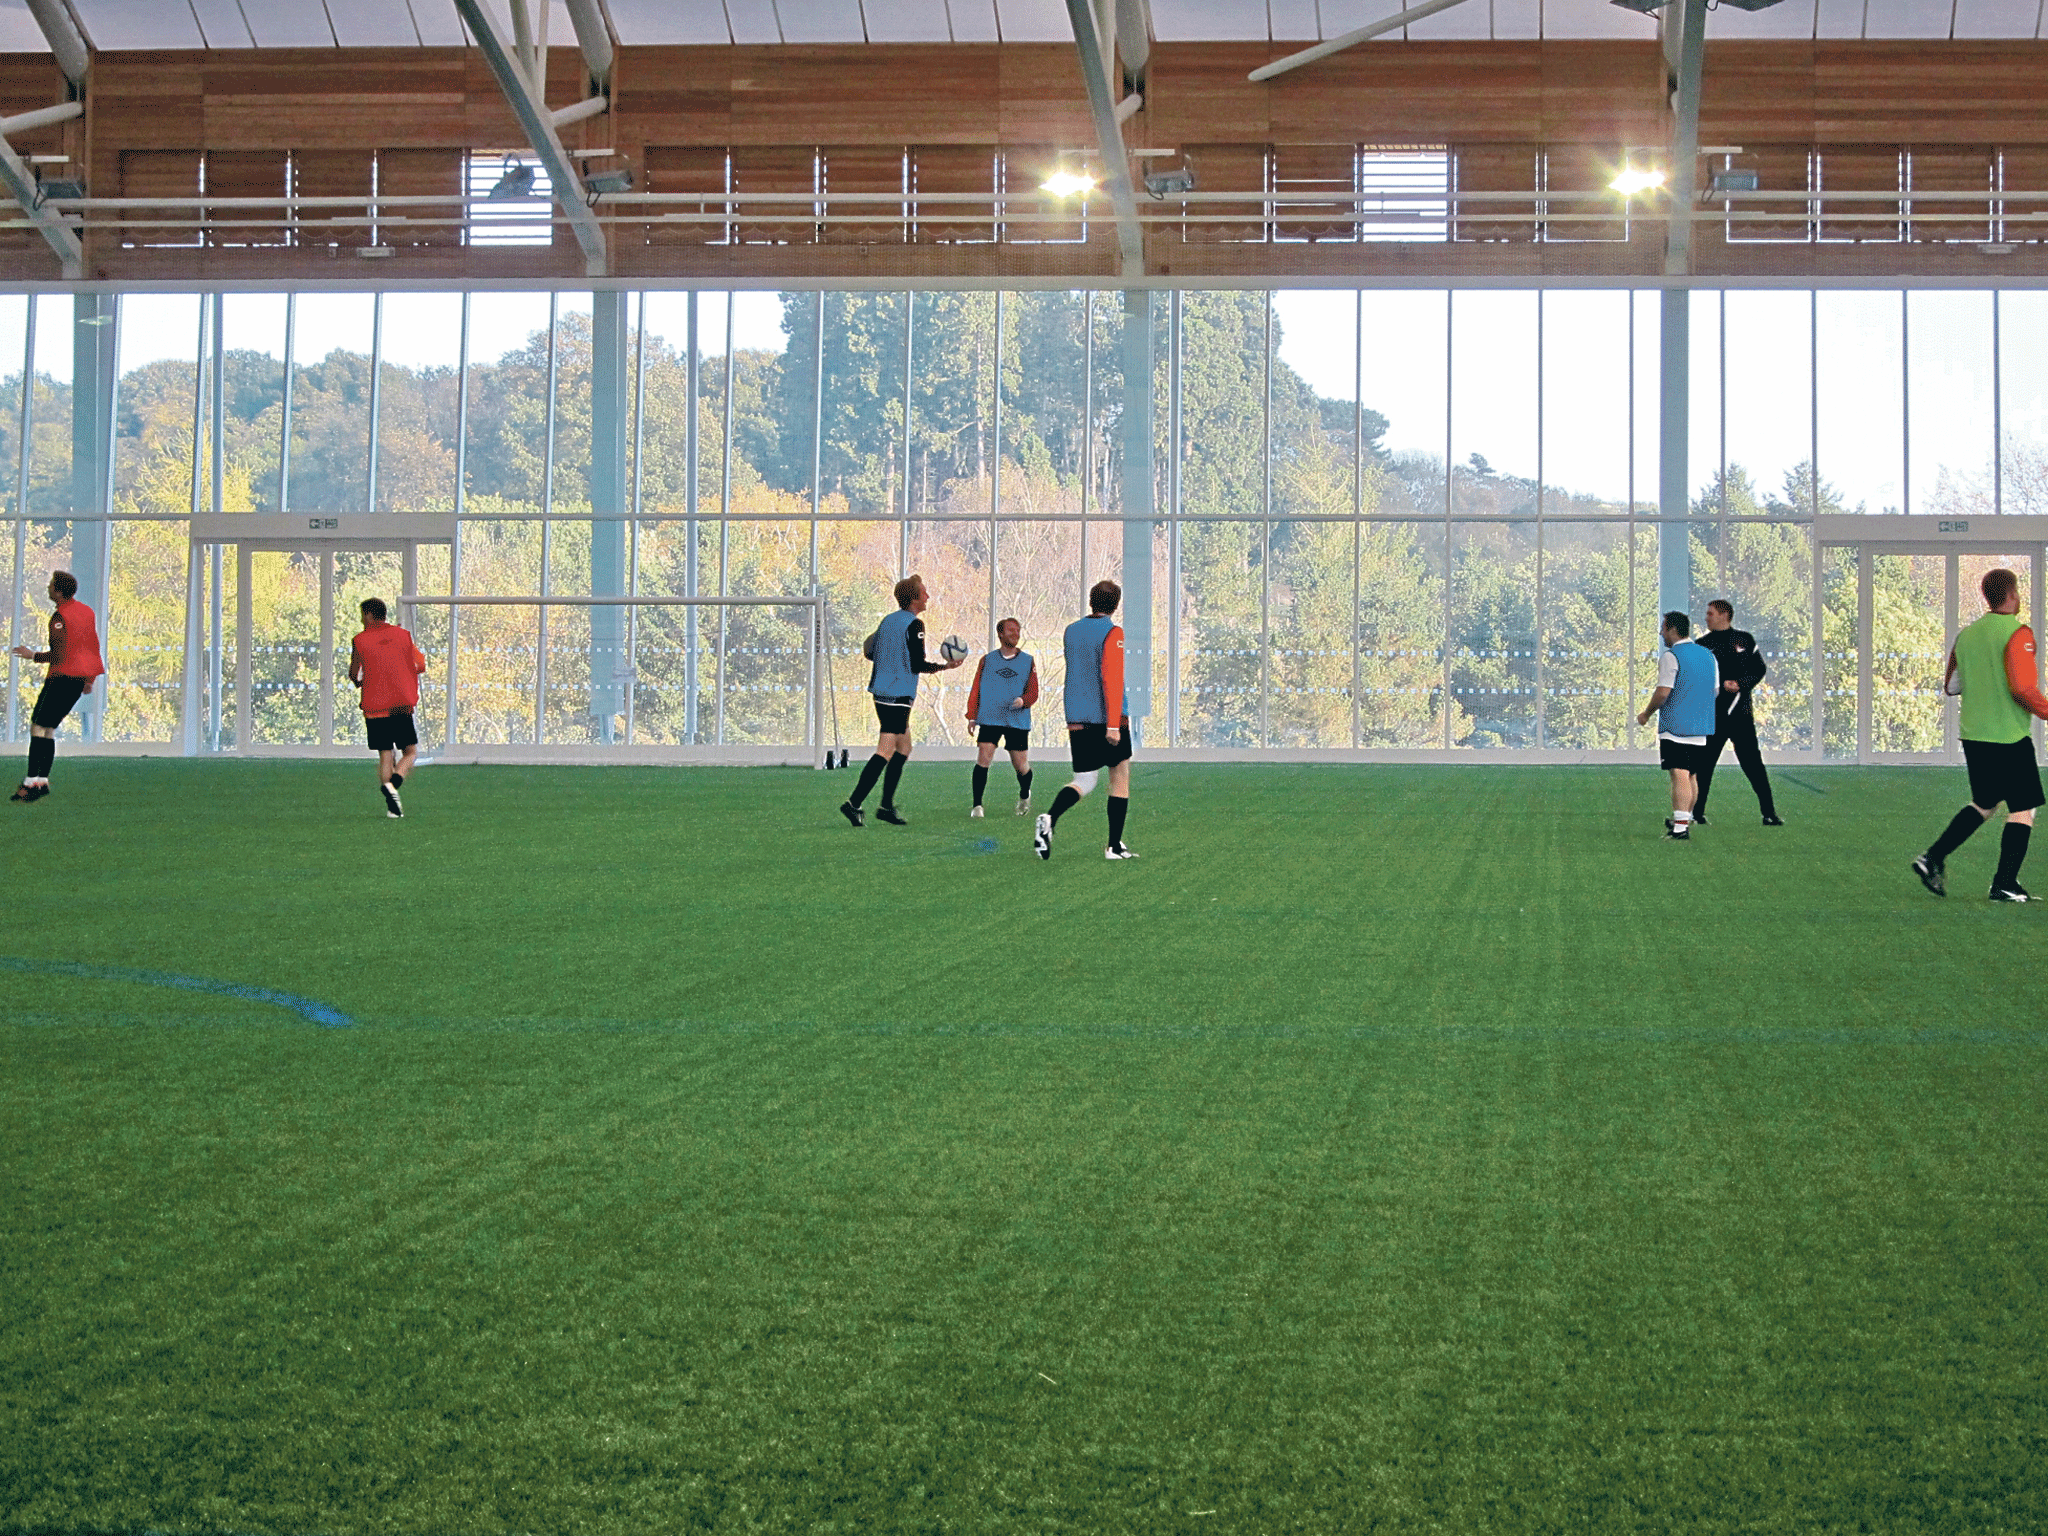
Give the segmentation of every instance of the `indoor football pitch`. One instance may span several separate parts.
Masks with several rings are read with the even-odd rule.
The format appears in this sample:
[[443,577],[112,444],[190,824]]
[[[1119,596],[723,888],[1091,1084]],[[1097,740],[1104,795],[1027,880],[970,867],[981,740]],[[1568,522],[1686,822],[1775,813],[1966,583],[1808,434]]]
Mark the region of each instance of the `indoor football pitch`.
[[1101,792],[1065,820],[1053,861],[1038,862],[999,759],[985,822],[966,819],[966,765],[913,763],[902,795],[910,826],[849,829],[832,809],[853,775],[788,771],[426,767],[387,821],[365,764],[58,759],[51,799],[4,809],[9,894],[0,959],[0,1531],[289,1533],[1028,1532],[2037,1532],[2048,1528],[2047,911],[1985,901],[1996,839],[1982,834],[1950,863],[1951,898],[1926,895],[1906,866],[1965,798],[1959,770],[1845,769],[1780,772],[1781,829],[1764,829],[1732,763],[1691,847],[1660,842],[1664,779],[1651,769],[1135,765],[1130,864],[1103,862]]

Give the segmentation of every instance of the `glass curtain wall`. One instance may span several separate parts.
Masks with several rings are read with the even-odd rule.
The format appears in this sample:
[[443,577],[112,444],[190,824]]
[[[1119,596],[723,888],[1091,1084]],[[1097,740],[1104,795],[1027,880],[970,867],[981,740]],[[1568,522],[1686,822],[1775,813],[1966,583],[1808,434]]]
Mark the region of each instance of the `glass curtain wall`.
[[[1651,291],[1184,291],[1154,302],[1154,701],[1143,731],[1153,746],[1600,751],[1632,747],[1656,643],[1658,297]],[[629,590],[644,596],[797,595],[822,587],[834,615],[826,733],[856,744],[869,730],[860,644],[904,572],[922,573],[933,594],[932,631],[986,647],[1000,618],[1020,618],[1052,712],[1061,680],[1059,634],[1093,580],[1123,574],[1125,301],[1115,292],[660,292],[627,299]],[[174,741],[180,726],[191,512],[459,514],[461,590],[505,595],[590,592],[595,331],[589,294],[128,295],[119,311],[108,737]],[[2048,513],[2048,297],[2034,292],[1732,291],[1694,294],[1688,434],[1693,602],[1727,596],[1772,667],[1758,723],[1773,748],[1845,750],[1858,708],[1858,563],[1834,554],[1816,566],[1811,525],[1819,512]],[[402,587],[396,554],[262,554],[197,572],[206,745],[314,743],[338,739],[320,706],[322,667],[343,664],[356,602]],[[671,608],[635,612],[625,738],[642,743],[790,744],[807,728],[806,635],[790,610]],[[43,572],[69,559],[72,299],[0,297],[0,449],[13,640],[39,632]],[[592,743],[589,611],[508,607],[418,617],[435,662],[422,712],[430,731],[445,728],[448,650],[455,644],[462,741]],[[1882,557],[1873,573],[1871,740],[1918,749],[1938,738],[1944,568],[1917,557]],[[938,743],[965,741],[968,670],[925,689],[920,733]],[[444,546],[421,553],[420,590],[445,592],[458,576]],[[34,668],[10,666],[9,735],[21,735]],[[242,569],[250,580],[251,657],[235,654]],[[322,583],[337,610],[333,652],[322,655]],[[1812,707],[1815,611],[1819,615],[1823,705]],[[233,705],[238,668],[250,679],[246,726]]]

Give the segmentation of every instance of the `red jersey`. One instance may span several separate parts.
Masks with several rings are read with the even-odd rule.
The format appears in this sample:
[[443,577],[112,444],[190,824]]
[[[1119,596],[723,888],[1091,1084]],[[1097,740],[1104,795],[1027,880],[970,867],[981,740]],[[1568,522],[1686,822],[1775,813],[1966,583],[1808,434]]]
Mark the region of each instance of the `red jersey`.
[[59,602],[49,622],[49,649],[35,655],[34,660],[48,664],[52,674],[91,680],[105,673],[93,609],[73,597]]
[[392,624],[374,621],[352,640],[351,678],[361,684],[361,709],[365,717],[381,717],[414,709],[418,701],[418,681],[426,662],[407,629]]

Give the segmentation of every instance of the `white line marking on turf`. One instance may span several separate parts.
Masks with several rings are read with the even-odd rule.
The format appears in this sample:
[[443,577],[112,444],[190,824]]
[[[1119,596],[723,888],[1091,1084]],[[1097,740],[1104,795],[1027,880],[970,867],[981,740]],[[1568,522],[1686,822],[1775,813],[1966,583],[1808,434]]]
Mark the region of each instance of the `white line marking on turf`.
[[1042,1379],[1046,1380],[1052,1384],[1057,1385],[1057,1381],[1041,1372],[1035,1372]]

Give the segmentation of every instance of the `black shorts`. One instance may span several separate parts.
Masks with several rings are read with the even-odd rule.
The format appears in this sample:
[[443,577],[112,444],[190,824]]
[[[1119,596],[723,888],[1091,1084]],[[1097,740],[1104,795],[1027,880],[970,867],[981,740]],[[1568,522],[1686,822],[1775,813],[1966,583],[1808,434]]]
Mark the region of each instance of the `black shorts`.
[[1978,807],[1993,808],[2003,801],[2009,814],[2035,809],[2048,802],[2044,792],[2031,736],[2007,744],[1964,739],[1961,743],[1968,771],[1971,799]]
[[39,692],[31,714],[32,725],[55,731],[83,696],[87,679],[53,673],[48,675]]
[[977,745],[988,745],[1000,742],[1007,752],[1026,752],[1029,747],[1029,728],[1019,729],[996,725],[983,724],[978,726]]
[[876,696],[874,702],[875,711],[881,732],[887,734],[907,734],[910,730],[910,718],[914,700]]
[[1682,770],[1697,775],[1711,768],[1713,761],[1713,749],[1711,740],[1704,744],[1683,743],[1659,737],[1660,767],[1667,770]]
[[1108,739],[1106,726],[1101,724],[1069,725],[1072,766],[1076,773],[1092,772],[1111,767],[1129,760],[1132,755],[1131,735],[1128,718],[1122,721],[1118,740],[1113,743]]
[[413,715],[409,711],[378,717],[365,717],[368,746],[374,751],[399,750],[417,745],[418,739]]

